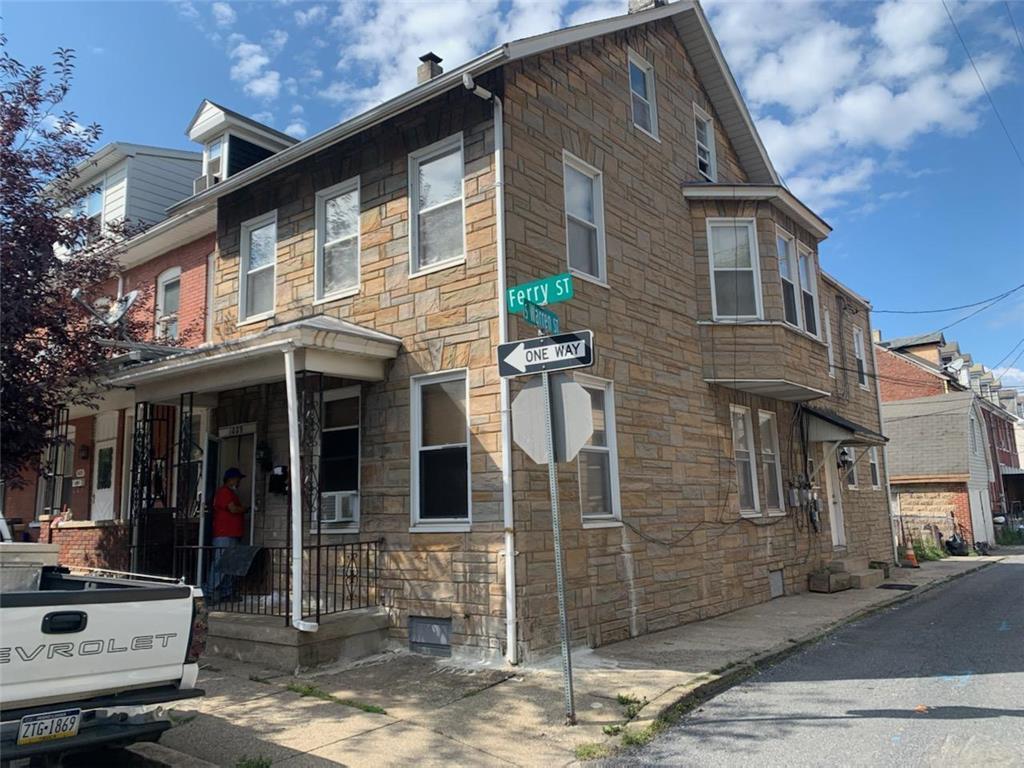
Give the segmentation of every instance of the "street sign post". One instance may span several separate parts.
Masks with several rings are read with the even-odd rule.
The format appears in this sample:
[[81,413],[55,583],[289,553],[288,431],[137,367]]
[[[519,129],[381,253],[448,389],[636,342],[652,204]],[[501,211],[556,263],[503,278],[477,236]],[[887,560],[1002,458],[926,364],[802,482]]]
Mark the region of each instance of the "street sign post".
[[574,296],[572,278],[570,273],[563,274],[546,277],[532,282],[511,287],[506,289],[506,299],[508,311],[513,314],[520,313],[527,301],[540,306],[566,301]]
[[535,386],[528,385],[517,397],[512,409],[515,440],[534,459],[547,463],[552,517],[556,587],[558,598],[566,723],[574,725],[576,721],[565,587],[557,473],[557,461],[571,459],[593,432],[592,413],[589,395],[576,382],[558,381],[559,399],[558,431],[562,438],[561,450],[556,450],[556,418],[553,414],[553,402],[550,372],[593,365],[593,333],[586,330],[512,342],[498,346],[499,373],[503,377],[540,373],[544,447],[541,453],[535,422],[537,412]]
[[554,312],[545,309],[531,302],[527,302],[524,306],[522,314],[523,319],[528,323],[538,328],[542,331],[548,334],[558,334],[560,331],[560,324],[558,316]]
[[498,346],[499,374],[504,377],[561,370],[580,367],[588,367],[593,364],[593,338],[591,330],[584,330],[510,342]]

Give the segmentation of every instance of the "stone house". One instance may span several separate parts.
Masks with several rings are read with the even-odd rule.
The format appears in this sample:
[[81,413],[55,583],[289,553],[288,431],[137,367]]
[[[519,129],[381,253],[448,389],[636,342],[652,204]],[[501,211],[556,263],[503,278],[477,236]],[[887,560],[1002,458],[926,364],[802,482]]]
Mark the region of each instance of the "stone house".
[[[699,4],[677,2],[505,44],[445,73],[436,55],[424,55],[416,88],[315,136],[280,150],[170,208],[216,213],[207,345],[119,368],[107,384],[132,394],[137,414],[176,403],[203,417],[205,476],[216,477],[228,461],[247,470],[248,540],[258,552],[243,604],[227,605],[214,630],[226,652],[257,653],[231,626],[231,611],[282,616],[301,637],[332,634],[332,615],[380,604],[375,630],[415,648],[518,660],[547,652],[558,640],[547,471],[514,447],[508,407],[523,382],[497,376],[496,346],[536,332],[506,307],[507,289],[548,275],[571,273],[575,296],[553,307],[565,328],[594,331],[596,363],[573,377],[590,393],[595,432],[574,462],[558,465],[572,641],[600,645],[804,590],[809,573],[840,559],[849,570],[894,558],[869,303],[823,271],[817,254],[831,228],[780,183]],[[182,576],[203,580],[202,535],[174,552]],[[152,476],[133,472],[133,517],[152,508]],[[136,422],[135,444],[145,448],[154,439]]]

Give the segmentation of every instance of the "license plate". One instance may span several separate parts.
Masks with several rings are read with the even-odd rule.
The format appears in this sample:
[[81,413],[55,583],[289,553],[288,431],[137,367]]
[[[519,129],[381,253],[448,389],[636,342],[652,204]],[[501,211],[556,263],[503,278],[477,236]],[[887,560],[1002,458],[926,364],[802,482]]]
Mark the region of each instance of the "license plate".
[[71,737],[77,735],[80,723],[81,709],[68,709],[57,711],[24,716],[21,720],[17,744],[24,745]]

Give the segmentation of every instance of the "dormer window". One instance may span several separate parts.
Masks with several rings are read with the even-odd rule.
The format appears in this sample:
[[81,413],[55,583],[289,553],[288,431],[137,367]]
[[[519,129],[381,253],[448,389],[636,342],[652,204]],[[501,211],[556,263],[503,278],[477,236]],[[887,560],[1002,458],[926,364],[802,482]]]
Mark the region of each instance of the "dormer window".
[[86,239],[86,243],[91,243],[98,239],[102,233],[103,207],[104,192],[102,182],[100,182],[93,187],[83,200],[83,206],[84,212],[88,220],[87,224],[88,228]]
[[223,166],[224,146],[225,142],[223,137],[218,137],[206,145],[206,151],[205,174],[223,178]]

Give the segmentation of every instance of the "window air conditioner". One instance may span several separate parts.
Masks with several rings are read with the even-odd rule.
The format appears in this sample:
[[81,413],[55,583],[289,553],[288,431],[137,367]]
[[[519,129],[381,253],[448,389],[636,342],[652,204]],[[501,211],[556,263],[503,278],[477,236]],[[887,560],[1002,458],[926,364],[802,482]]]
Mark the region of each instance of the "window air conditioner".
[[198,194],[206,190],[220,181],[219,176],[212,174],[206,174],[195,179],[193,183],[193,194]]
[[325,492],[321,494],[321,500],[320,519],[322,523],[350,523],[354,522],[358,505],[358,491],[337,491],[335,492]]

